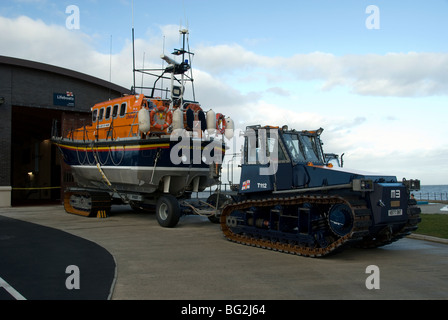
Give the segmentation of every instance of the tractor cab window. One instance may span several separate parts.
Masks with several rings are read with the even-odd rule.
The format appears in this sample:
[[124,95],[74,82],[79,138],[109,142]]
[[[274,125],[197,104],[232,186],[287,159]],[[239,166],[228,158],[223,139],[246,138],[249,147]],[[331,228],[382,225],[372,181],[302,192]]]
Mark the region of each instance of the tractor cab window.
[[303,149],[305,157],[305,160],[311,162],[315,163],[318,162],[322,163],[324,162],[322,154],[322,149],[320,144],[320,140],[314,136],[305,135],[301,135],[301,140],[303,144]]
[[319,163],[324,163],[323,154],[320,142],[320,139],[316,136],[298,133],[286,133],[282,136],[284,136],[285,145],[294,163],[302,163],[306,162]]
[[267,150],[267,155],[271,160],[278,161],[283,161],[287,160],[286,156],[279,138],[278,132],[276,129],[275,131],[269,132],[268,131],[267,138],[267,145],[266,152]]
[[266,164],[272,161],[283,161],[287,160],[284,150],[279,142],[279,138],[277,129],[272,130],[262,128],[257,130],[249,129],[246,131],[245,144],[245,164]]
[[305,162],[305,158],[304,156],[302,143],[299,138],[298,134],[294,134],[286,133],[284,135],[284,139],[286,148],[289,152],[290,156],[292,159],[294,163],[303,162]]

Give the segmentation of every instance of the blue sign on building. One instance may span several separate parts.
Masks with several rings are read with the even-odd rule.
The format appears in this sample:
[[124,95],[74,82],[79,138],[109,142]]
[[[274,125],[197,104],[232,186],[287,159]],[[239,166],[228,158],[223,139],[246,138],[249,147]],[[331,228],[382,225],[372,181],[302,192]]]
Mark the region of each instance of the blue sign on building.
[[68,92],[68,91],[65,93],[54,93],[54,99],[53,97],[54,102],[53,102],[55,106],[74,107],[75,107],[75,97],[73,93],[74,92]]

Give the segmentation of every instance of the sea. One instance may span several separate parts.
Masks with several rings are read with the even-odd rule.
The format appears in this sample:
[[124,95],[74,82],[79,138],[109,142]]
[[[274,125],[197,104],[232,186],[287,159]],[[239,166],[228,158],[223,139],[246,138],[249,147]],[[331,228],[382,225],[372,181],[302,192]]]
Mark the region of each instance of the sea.
[[419,200],[448,200],[448,185],[421,185],[421,187],[419,191],[414,191],[413,193],[415,198]]

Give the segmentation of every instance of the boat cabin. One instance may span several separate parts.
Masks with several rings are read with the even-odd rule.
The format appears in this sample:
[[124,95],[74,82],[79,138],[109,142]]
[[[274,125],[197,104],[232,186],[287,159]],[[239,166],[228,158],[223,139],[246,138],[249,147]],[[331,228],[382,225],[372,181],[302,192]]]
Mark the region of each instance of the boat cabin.
[[116,140],[134,138],[144,138],[148,136],[155,135],[170,134],[173,122],[173,116],[177,115],[177,120],[175,128],[198,132],[197,136],[202,136],[202,132],[207,129],[205,114],[199,104],[194,102],[184,102],[182,108],[178,106],[170,107],[172,100],[159,98],[149,98],[142,94],[137,95],[130,95],[96,104],[91,108],[92,114],[92,121],[90,125],[85,125],[79,128],[72,128],[66,137],[71,140],[84,142],[89,141],[99,141]]

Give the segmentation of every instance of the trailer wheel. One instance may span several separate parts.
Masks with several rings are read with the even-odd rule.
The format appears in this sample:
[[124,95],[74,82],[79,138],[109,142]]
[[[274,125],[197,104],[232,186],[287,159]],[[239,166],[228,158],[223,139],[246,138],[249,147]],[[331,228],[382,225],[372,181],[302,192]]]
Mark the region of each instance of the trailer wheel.
[[157,220],[160,226],[164,227],[171,228],[176,226],[180,218],[180,209],[179,204],[176,198],[170,195],[164,195],[158,199],[156,207],[156,214]]

